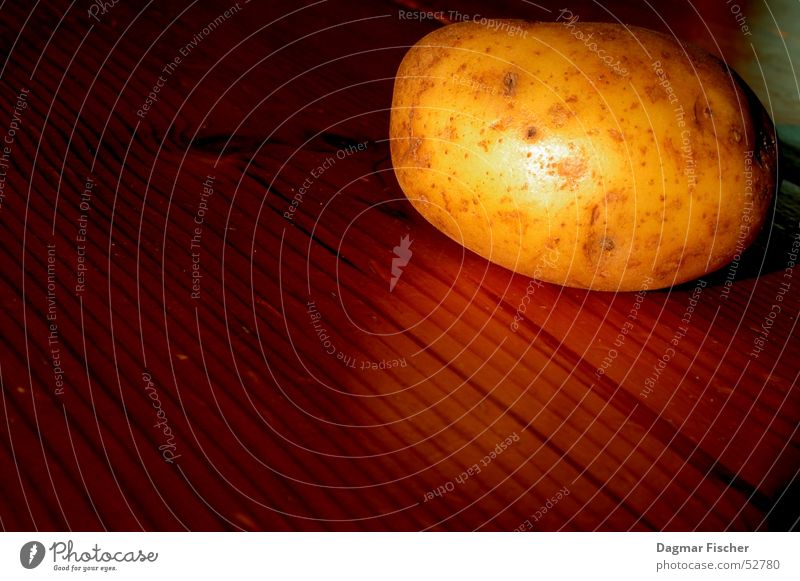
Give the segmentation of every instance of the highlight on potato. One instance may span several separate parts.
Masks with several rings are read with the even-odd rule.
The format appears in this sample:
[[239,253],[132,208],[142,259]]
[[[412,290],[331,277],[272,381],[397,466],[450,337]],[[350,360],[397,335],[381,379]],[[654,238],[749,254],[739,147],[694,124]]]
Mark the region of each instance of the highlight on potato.
[[[764,222],[776,182],[776,142],[773,124],[757,97],[729,67],[707,52],[654,31],[614,24],[581,22],[572,17],[552,24],[510,20],[492,28],[472,21],[453,24],[429,33],[407,52],[395,80],[390,127],[392,161],[399,184],[412,205],[436,228],[486,259],[523,274],[561,285],[597,290],[628,291],[669,287],[702,276],[724,266],[753,242]],[[513,27],[525,34],[508,35],[502,30]]]

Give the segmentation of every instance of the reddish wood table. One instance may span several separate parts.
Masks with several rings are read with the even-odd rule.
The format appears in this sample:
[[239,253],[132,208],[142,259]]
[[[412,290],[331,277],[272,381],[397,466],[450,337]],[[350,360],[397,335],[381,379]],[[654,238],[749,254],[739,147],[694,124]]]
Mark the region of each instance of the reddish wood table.
[[[407,47],[448,19],[480,16],[555,20],[559,5],[548,2],[345,2],[174,2],[25,6],[7,1],[0,11],[3,47],[1,131],[5,137],[0,232],[2,242],[0,524],[4,529],[512,530],[524,525],[537,530],[786,529],[797,525],[800,398],[798,392],[800,276],[792,268],[791,245],[798,235],[796,160],[788,147],[785,183],[763,237],[734,267],[671,290],[616,295],[534,284],[464,250],[427,224],[404,199],[392,173],[387,140],[393,76]],[[721,55],[748,80],[791,141],[800,110],[791,57],[798,54],[797,7],[787,0],[764,6],[706,1],[653,9],[648,3],[573,4],[582,20],[623,21],[673,33]],[[407,235],[414,254],[390,292],[392,250]],[[517,330],[510,325],[526,292],[530,301]],[[412,20],[403,15],[439,10],[438,19]]]

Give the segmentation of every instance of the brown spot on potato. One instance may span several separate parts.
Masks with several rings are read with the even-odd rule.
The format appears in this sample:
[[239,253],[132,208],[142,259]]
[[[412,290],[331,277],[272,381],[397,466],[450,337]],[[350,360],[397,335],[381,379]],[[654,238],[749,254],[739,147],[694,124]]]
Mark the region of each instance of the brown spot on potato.
[[507,71],[503,78],[503,85],[504,87],[503,94],[507,96],[513,96],[516,94],[516,90],[518,75],[511,71]]
[[547,112],[554,126],[559,127],[563,126],[566,123],[570,116],[574,114],[561,104],[560,103],[556,103],[549,108]]
[[655,235],[648,238],[644,243],[644,247],[650,249],[654,249],[658,248],[661,243],[661,235]]
[[526,133],[526,139],[531,140],[535,138],[538,132],[536,127],[532,126],[531,126],[527,128]]
[[518,231],[520,223],[522,224],[521,215],[519,211],[515,209],[510,210],[500,210],[495,213],[499,222],[510,226],[514,231]]
[[419,149],[421,145],[423,140],[418,137],[412,137],[409,141],[407,156],[411,158],[416,161],[418,160]]
[[599,217],[600,214],[599,207],[596,203],[592,208],[591,218],[590,221],[590,225],[594,225]]
[[442,202],[444,209],[449,215],[453,215],[453,212],[450,205],[450,197],[448,196],[443,196],[442,198]]
[[607,130],[612,139],[618,142],[622,142],[624,140],[623,136],[621,132],[615,129],[609,129]]
[[683,164],[683,158],[680,151],[676,145],[672,141],[671,137],[668,136],[664,138],[662,143],[663,149],[664,154],[671,157],[676,160],[681,164]]
[[704,105],[699,96],[695,101],[693,109],[693,116],[696,125],[702,129],[704,122],[710,120],[713,115],[712,109],[710,103]]
[[655,278],[667,281],[674,281],[686,257],[685,256],[682,249],[674,252],[664,260],[658,267]]
[[558,175],[564,179],[570,187],[574,188],[577,184],[577,181],[583,177],[587,170],[587,162],[584,156],[577,155],[564,158],[555,164],[555,168]]
[[499,131],[503,132],[507,129],[512,125],[514,121],[513,117],[505,117],[494,120],[489,126],[490,129]]
[[654,84],[649,86],[645,87],[644,91],[651,103],[655,103],[664,98],[664,90]]
[[415,65],[417,76],[423,77],[430,74],[430,72],[442,59],[445,55],[443,50],[437,48],[433,50],[429,47],[413,47],[410,52],[413,51],[416,58],[412,58],[411,60]]
[[590,231],[586,238],[582,247],[585,254],[590,263],[598,265],[610,257],[610,253],[616,248],[616,244],[613,238],[603,228]]

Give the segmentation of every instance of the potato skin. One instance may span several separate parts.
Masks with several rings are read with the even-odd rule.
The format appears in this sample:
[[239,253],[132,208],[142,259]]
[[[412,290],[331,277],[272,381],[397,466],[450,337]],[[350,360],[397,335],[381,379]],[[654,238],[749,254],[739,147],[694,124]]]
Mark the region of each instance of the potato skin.
[[764,221],[777,178],[774,126],[756,97],[726,65],[708,53],[650,30],[613,24],[580,22],[576,25],[506,21],[525,32],[515,36],[471,22],[452,24],[428,34],[406,53],[395,80],[390,129],[392,160],[399,185],[416,209],[438,229],[485,258],[520,273],[546,281],[579,288],[621,291],[663,288],[699,277],[728,263],[754,240]]

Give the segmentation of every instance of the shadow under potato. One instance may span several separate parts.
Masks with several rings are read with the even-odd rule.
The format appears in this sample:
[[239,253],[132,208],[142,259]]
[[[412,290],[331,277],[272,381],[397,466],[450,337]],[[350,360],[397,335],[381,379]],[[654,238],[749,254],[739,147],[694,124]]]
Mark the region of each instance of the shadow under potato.
[[780,490],[776,497],[774,504],[770,507],[767,513],[767,520],[768,530],[773,531],[800,531],[800,478],[797,474],[789,484]]

